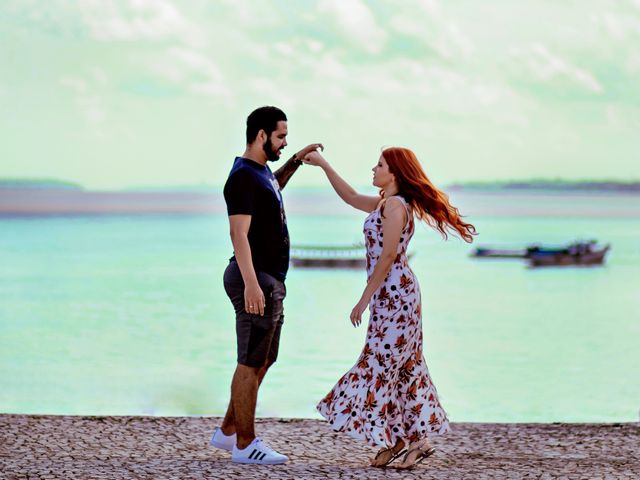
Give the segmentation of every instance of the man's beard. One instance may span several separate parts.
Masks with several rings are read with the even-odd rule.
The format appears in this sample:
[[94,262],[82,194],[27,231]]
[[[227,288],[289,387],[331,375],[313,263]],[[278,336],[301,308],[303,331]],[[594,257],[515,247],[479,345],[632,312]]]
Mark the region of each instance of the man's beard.
[[278,161],[280,157],[277,151],[274,151],[272,143],[269,137],[263,146],[263,149],[267,157],[268,162],[269,161]]

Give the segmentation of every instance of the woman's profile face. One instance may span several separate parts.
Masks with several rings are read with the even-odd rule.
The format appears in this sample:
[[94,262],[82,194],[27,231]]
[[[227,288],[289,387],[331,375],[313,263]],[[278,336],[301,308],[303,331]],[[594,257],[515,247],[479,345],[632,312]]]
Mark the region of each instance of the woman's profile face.
[[394,180],[394,176],[390,173],[388,165],[383,155],[381,155],[376,164],[372,169],[373,173],[373,185],[380,188],[383,188],[388,185]]

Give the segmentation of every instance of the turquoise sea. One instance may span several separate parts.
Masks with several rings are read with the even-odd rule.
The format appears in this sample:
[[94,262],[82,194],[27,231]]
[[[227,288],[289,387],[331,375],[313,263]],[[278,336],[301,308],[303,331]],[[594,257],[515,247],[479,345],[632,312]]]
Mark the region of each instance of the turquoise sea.
[[[0,217],[0,412],[99,415],[221,415],[225,412],[235,360],[235,338],[233,312],[222,288],[221,276],[231,252],[226,216],[222,213],[195,215]],[[489,194],[459,194],[453,197],[481,233],[477,243],[518,247],[534,241],[553,243],[592,238],[613,245],[605,266],[597,268],[530,269],[518,261],[479,261],[468,257],[472,247],[456,239],[446,242],[426,226],[418,228],[411,245],[412,266],[421,283],[424,310],[425,356],[443,404],[453,421],[527,422],[576,421],[583,422],[638,421],[640,388],[637,371],[640,361],[640,197],[607,195]],[[287,282],[286,316],[279,361],[268,375],[259,396],[258,416],[318,417],[313,406],[353,364],[362,348],[366,325],[354,330],[347,317],[365,285],[364,271],[291,269]],[[339,206],[330,194],[314,192],[313,199],[295,191],[286,198],[292,243],[350,244],[360,240],[364,214]]]

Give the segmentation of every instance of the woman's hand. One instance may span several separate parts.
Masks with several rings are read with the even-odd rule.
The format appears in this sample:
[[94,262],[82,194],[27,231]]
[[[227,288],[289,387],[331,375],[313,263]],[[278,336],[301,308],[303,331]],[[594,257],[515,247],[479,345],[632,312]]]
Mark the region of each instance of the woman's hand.
[[297,152],[296,151],[295,157],[299,160],[303,161],[306,155],[310,154],[309,153],[317,151],[317,149],[324,150],[324,148],[323,144],[319,143],[313,143],[308,145],[301,150]]
[[350,316],[351,323],[356,327],[359,326],[362,320],[361,318],[363,313],[368,306],[369,302],[364,299],[360,299],[360,300],[353,309]]
[[313,151],[306,154],[302,161],[307,164],[315,166],[323,167],[329,164],[328,163],[321,154],[317,151]]

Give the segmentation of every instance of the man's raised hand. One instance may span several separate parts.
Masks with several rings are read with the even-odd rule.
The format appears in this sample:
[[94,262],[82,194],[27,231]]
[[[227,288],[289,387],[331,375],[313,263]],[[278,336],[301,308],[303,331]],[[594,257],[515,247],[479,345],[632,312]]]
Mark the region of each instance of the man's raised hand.
[[296,153],[295,155],[298,160],[302,160],[308,153],[315,151],[319,148],[320,148],[323,152],[324,148],[323,144],[319,143],[313,143],[308,145],[301,150]]

